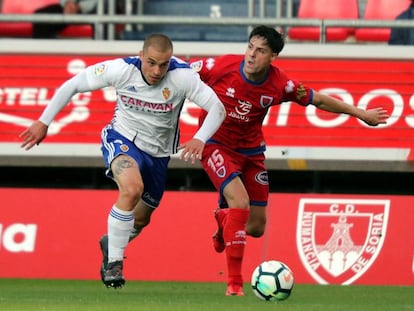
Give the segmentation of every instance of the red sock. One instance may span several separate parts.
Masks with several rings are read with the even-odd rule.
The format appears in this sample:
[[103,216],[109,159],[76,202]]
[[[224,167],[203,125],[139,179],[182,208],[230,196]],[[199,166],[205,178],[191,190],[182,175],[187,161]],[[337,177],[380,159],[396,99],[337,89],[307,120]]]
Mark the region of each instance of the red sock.
[[243,281],[241,272],[242,268],[242,263],[245,245],[246,243],[246,236],[245,227],[249,214],[248,210],[237,208],[229,208],[228,214],[225,221],[223,231],[223,236],[226,246],[225,250],[226,254],[228,270],[228,283],[243,285]]

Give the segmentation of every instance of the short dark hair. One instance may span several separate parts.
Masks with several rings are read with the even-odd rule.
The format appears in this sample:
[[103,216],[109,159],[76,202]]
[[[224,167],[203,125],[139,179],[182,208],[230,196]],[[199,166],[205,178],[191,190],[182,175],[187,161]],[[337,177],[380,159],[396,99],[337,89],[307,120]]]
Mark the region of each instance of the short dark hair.
[[275,30],[274,28],[263,25],[262,25],[255,27],[251,32],[249,36],[249,42],[252,37],[257,36],[264,38],[267,42],[267,44],[271,49],[274,53],[279,54],[282,50],[284,46],[285,43],[282,34]]
[[169,51],[169,50],[173,51],[173,44],[170,38],[167,36],[163,34],[159,33],[154,33],[149,35],[148,35],[145,40],[143,45],[143,49],[144,51],[150,46],[155,46],[162,51]]

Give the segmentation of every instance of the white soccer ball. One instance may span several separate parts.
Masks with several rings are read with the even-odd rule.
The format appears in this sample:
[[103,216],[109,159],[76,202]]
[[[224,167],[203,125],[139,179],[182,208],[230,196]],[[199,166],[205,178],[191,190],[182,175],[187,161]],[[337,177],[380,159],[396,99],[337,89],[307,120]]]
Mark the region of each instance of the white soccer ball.
[[274,300],[275,301],[288,299],[291,293],[294,285],[294,277],[292,272],[286,264],[282,262],[273,260],[263,262],[254,269],[251,279],[251,284],[254,294],[260,299],[268,301]]

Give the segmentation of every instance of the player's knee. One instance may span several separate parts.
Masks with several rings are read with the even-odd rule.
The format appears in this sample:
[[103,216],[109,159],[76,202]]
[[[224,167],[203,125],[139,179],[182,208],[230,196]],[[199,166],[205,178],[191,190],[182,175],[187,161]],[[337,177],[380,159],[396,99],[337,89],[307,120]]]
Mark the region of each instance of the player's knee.
[[141,187],[134,185],[130,185],[132,186],[126,186],[119,189],[119,193],[120,199],[124,201],[128,206],[131,206],[131,210],[136,206],[141,197],[143,191],[143,187]]
[[227,202],[229,207],[232,207],[244,209],[249,209],[250,207],[250,202],[248,197],[245,197],[241,196],[239,197],[228,199],[226,199]]
[[249,223],[249,221],[246,225],[246,233],[250,236],[256,238],[262,237],[265,231],[265,223],[259,222],[253,223]]

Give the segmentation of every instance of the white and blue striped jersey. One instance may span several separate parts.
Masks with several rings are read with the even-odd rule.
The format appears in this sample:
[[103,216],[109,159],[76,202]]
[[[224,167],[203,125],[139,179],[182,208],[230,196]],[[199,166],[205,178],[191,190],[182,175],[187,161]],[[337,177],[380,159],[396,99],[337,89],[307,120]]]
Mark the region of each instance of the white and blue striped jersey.
[[[197,73],[189,67],[187,63],[175,57],[172,57],[168,71],[165,77],[157,85],[148,85],[145,81],[141,72],[141,59],[137,57],[127,57],[102,62],[88,67],[81,73],[64,83],[56,93],[51,102],[45,110],[40,119],[44,124],[49,124],[55,116],[69,101],[75,93],[90,91],[110,86],[114,87],[116,91],[116,105],[111,125],[115,130],[128,139],[134,142],[137,147],[153,156],[160,157],[168,156],[176,152],[179,144],[179,118],[185,99],[187,98],[205,110],[210,111],[213,107],[216,113],[220,111],[222,104],[212,89],[202,82]],[[221,123],[220,112],[216,118],[210,118],[210,126],[205,127],[194,136],[205,142],[215,131]]]

